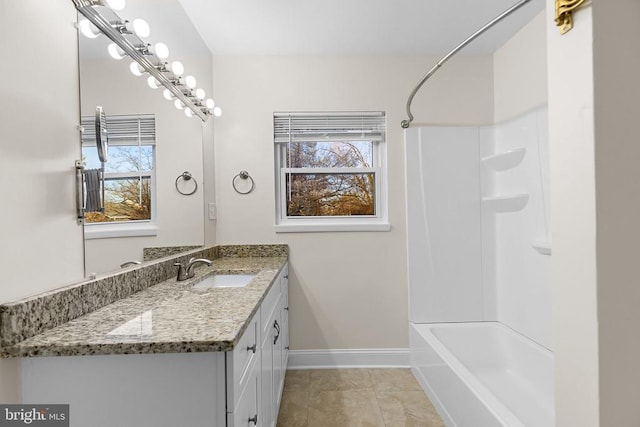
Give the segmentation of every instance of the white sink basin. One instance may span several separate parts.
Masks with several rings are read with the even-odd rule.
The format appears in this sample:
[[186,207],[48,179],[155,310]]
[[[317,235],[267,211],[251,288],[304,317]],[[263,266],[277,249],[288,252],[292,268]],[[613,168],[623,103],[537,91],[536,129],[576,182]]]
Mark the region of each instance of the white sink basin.
[[194,285],[194,288],[215,288],[238,287],[245,287],[257,274],[217,274],[205,278]]

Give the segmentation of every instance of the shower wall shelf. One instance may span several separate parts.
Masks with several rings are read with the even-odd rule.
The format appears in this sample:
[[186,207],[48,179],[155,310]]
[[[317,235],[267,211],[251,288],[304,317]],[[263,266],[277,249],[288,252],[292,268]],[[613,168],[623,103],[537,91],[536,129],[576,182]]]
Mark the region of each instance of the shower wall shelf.
[[496,171],[502,171],[513,168],[519,164],[523,159],[525,155],[526,149],[523,147],[487,156],[482,158],[482,162],[489,167]]
[[531,246],[538,252],[543,255],[550,255],[552,254],[551,243],[549,240],[535,240],[531,242]]
[[484,197],[482,199],[483,205],[498,213],[511,212],[521,211],[526,205],[529,199],[529,194],[514,194],[512,195],[507,195]]

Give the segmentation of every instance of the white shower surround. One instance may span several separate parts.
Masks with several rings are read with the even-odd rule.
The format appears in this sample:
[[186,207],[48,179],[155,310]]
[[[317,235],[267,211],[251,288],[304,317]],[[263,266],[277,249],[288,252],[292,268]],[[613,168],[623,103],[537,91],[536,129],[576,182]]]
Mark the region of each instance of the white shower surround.
[[[406,137],[408,266],[410,301],[412,367],[416,370],[416,352],[434,338],[425,336],[418,340],[420,333],[414,326],[424,324],[498,322],[532,341],[530,348],[551,349],[552,337],[550,243],[548,238],[549,204],[547,109],[543,107],[494,126],[474,127],[425,127],[407,130]],[[449,366],[449,361],[465,359],[463,354],[441,359]],[[490,403],[501,401],[495,397],[480,400],[491,411]],[[535,368],[552,376],[552,366]],[[488,422],[472,426],[510,425]],[[509,352],[504,340],[499,339],[502,350]],[[438,386],[431,388],[431,392],[439,396]],[[429,375],[425,374],[422,379],[429,384]],[[478,345],[490,347],[492,343],[486,342]],[[468,349],[472,352],[477,351],[470,343]]]
[[525,193],[529,195],[527,206],[519,212],[495,215],[495,233],[497,320],[520,332],[547,348],[552,348],[552,306],[551,257],[541,253],[533,247],[542,244],[550,245],[549,228],[549,155],[547,111],[545,107],[495,126],[494,141],[494,152],[501,153],[521,147],[526,148],[526,153],[520,165],[501,172],[494,173],[493,192],[497,194],[514,194]]

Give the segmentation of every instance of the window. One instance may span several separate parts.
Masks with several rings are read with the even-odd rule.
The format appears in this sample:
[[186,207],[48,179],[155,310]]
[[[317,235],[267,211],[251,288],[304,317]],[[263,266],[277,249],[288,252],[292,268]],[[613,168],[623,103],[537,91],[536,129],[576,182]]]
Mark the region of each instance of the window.
[[[107,116],[108,140],[109,144],[108,157],[105,167],[105,212],[86,212],[85,237],[90,238],[150,235],[156,235],[156,228],[152,221],[155,217],[154,185],[155,115],[145,115],[123,116]],[[96,150],[94,117],[83,117],[82,151],[85,168],[96,169],[101,167]]]
[[274,131],[276,175],[276,232],[296,231],[385,231],[389,229],[386,211],[385,153],[384,146],[386,125],[385,114],[381,112],[339,112],[335,113],[274,113]]

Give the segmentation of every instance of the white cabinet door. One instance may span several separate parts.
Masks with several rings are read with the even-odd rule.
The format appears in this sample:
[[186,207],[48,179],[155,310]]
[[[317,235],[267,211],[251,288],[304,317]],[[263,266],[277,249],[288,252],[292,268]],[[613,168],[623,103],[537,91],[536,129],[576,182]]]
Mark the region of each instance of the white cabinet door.
[[274,405],[276,409],[275,414],[277,415],[281,396],[283,388],[284,377],[283,354],[283,344],[282,323],[281,314],[282,310],[280,307],[275,314],[274,325],[273,355],[273,378],[274,383],[273,396]]
[[284,385],[284,378],[286,374],[289,348],[289,331],[288,308],[288,300],[286,278],[283,278],[280,315],[281,320],[280,341],[280,362],[281,378],[279,378],[279,387],[276,395],[278,398],[276,407],[279,407]]
[[263,425],[259,408],[260,382],[259,369],[253,369],[250,373],[245,386],[242,392],[235,408],[233,412],[228,414],[228,426],[239,427],[254,427]]
[[269,293],[265,298],[261,310],[263,316],[261,324],[262,337],[261,358],[261,415],[264,427],[275,427],[282,395],[288,350],[288,309],[288,300],[286,296],[287,282],[287,271],[286,266],[277,279]]
[[271,338],[272,334],[268,333],[264,338],[261,350],[261,407],[260,415],[262,419],[262,427],[274,427],[276,422],[274,413],[273,390],[273,355]]
[[281,291],[282,309],[281,313],[282,325],[282,340],[283,350],[282,354],[283,362],[283,368],[286,375],[287,364],[288,366],[289,342],[289,312],[288,289],[288,277],[286,274],[283,278],[281,286]]
[[263,341],[263,370],[262,399],[265,416],[270,422],[269,426],[275,426],[277,422],[279,395],[279,391],[282,374],[280,345],[281,347],[280,307],[277,306],[269,320],[270,327],[268,328]]
[[230,404],[231,409],[235,407],[253,369],[259,369],[259,366],[253,367],[258,364],[260,346],[259,337],[259,315],[256,315],[247,328],[238,342],[234,350],[225,354],[226,358],[227,390],[227,400]]

